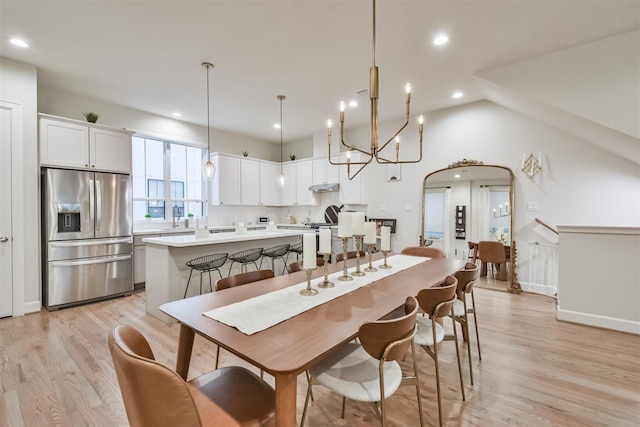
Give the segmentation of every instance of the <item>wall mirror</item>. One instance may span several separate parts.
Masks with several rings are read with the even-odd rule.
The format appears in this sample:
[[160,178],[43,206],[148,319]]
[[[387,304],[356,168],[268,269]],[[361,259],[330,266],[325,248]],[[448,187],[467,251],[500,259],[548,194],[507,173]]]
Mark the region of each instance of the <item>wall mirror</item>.
[[[511,292],[521,292],[516,270],[517,256],[515,241],[513,237],[513,219],[515,214],[514,177],[512,170],[507,167],[496,165],[486,165],[480,161],[464,159],[427,175],[423,182],[422,205],[421,246],[431,246],[441,248],[447,253],[447,257],[472,261],[476,256],[476,262],[486,269],[486,282],[490,288],[502,289]],[[491,263],[483,263],[481,253],[476,252],[480,241],[500,242],[504,247],[506,262],[500,271],[496,271],[496,266]]]

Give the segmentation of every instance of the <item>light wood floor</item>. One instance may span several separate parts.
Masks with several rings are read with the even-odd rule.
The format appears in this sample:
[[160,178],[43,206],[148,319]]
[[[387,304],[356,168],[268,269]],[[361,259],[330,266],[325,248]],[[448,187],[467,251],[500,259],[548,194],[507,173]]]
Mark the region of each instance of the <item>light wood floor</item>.
[[[466,349],[462,348],[463,364],[467,401],[461,401],[453,343],[445,342],[440,346],[443,386],[443,410],[446,426],[640,426],[640,336],[555,321],[555,299],[532,294],[515,294],[479,289],[476,292],[483,360],[479,363],[473,338],[472,356],[475,380],[474,387],[469,382]],[[159,361],[174,367],[178,330],[177,324],[167,326],[144,312],[145,293],[141,292],[132,296],[54,312],[42,312],[15,318],[0,319],[0,426],[105,426],[126,425],[127,421],[107,345],[107,333],[117,323],[128,323],[141,330],[149,340]],[[339,419],[341,398],[319,387],[314,387],[315,402],[310,406],[308,426],[379,426],[370,404],[348,402],[346,420]],[[419,425],[415,397],[411,387],[400,390],[388,400],[388,419],[391,426],[403,427]],[[428,426],[438,425],[433,362],[422,349],[418,349],[424,411]],[[215,346],[196,336],[190,376],[194,376],[214,368]],[[298,416],[300,416],[306,390],[306,380],[300,375],[298,391]],[[221,364],[243,364],[243,362],[223,351]]]

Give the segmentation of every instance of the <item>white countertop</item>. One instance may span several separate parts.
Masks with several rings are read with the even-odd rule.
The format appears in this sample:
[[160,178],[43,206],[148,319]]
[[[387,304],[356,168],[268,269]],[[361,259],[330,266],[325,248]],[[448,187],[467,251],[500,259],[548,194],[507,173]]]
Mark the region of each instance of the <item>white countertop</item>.
[[216,244],[245,241],[268,239],[281,237],[298,236],[302,234],[302,230],[290,230],[278,229],[274,231],[250,230],[241,234],[234,232],[210,233],[207,237],[197,238],[193,235],[168,236],[164,237],[151,237],[143,238],[142,241],[148,244],[153,244],[172,247],[189,247]]

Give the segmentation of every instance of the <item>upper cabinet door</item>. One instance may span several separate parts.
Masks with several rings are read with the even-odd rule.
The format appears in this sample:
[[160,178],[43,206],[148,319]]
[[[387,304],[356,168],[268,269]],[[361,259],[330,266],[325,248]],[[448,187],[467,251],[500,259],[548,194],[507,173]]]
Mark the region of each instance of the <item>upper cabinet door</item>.
[[240,205],[241,201],[240,190],[241,192],[240,175],[240,160],[239,158],[222,155],[216,153],[211,155],[211,161],[216,167],[216,171],[212,181],[209,184],[209,203],[213,205]]
[[[87,125],[63,122],[41,118],[39,124],[40,164],[44,166],[57,166],[76,169],[89,169],[89,129]],[[131,149],[129,149],[129,158],[131,155]]]
[[260,205],[271,206],[279,206],[281,202],[280,193],[280,187],[278,186],[277,179],[280,172],[280,164],[265,162],[260,162]]
[[305,160],[297,163],[296,166],[296,204],[301,205],[315,205],[316,201],[313,192],[309,188],[313,183],[313,175],[312,160]]
[[285,181],[284,185],[281,189],[281,204],[284,206],[297,205],[297,196],[296,167],[295,163],[288,162],[282,165],[282,169],[285,177]]
[[243,158],[241,161],[241,205],[260,205],[260,189],[261,185],[260,174],[260,163],[256,160]]
[[131,134],[98,128],[89,127],[89,140],[90,168],[98,170],[126,173],[131,175],[132,169],[132,142]]

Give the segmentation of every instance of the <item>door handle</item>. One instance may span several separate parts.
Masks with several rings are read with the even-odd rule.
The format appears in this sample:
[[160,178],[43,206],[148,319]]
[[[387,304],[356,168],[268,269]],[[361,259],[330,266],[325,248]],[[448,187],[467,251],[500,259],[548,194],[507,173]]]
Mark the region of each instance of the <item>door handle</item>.
[[6,242],[10,239],[7,238],[9,237],[3,236],[1,237],[0,238],[0,242]]

